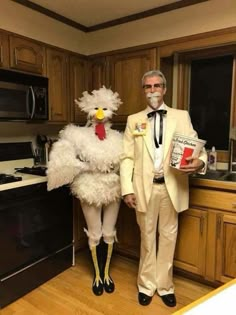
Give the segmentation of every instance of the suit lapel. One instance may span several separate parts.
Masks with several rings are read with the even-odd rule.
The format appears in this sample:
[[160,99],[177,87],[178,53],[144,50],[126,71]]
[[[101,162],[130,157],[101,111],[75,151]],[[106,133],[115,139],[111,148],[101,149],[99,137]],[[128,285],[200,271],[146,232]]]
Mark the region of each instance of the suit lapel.
[[145,111],[146,127],[146,135],[143,137],[144,141],[144,142],[149,153],[153,161],[154,161],[154,154],[152,133],[151,125],[149,119],[147,118],[147,114]]

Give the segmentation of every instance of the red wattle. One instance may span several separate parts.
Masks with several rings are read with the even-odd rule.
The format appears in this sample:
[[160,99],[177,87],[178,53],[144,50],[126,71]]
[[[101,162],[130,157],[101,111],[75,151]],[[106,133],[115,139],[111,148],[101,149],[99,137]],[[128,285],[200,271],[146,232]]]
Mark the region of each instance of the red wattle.
[[106,137],[106,133],[105,128],[103,123],[100,123],[96,125],[95,128],[95,134],[97,135],[100,140],[104,140]]

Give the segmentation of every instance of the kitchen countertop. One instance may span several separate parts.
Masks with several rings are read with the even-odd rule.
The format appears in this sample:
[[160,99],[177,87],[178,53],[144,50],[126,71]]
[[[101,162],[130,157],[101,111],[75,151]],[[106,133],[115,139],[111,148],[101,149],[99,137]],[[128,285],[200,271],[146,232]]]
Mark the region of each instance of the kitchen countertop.
[[21,187],[35,184],[40,183],[47,182],[47,177],[45,176],[39,176],[27,174],[17,173],[17,175],[22,177],[22,181],[13,182],[0,185],[0,191],[4,191],[5,190],[17,188]]
[[190,187],[198,187],[207,188],[211,189],[228,191],[232,192],[236,192],[236,182],[230,181],[217,180],[194,177],[191,177],[190,180]]
[[0,173],[10,174],[22,177],[22,179],[23,180],[14,182],[3,184],[0,185],[0,191],[22,187],[39,183],[47,182],[47,176],[43,176],[28,174],[23,173],[15,171],[15,168],[32,167],[34,164],[34,160],[31,158],[27,159],[16,160],[6,161],[1,161],[0,164]]

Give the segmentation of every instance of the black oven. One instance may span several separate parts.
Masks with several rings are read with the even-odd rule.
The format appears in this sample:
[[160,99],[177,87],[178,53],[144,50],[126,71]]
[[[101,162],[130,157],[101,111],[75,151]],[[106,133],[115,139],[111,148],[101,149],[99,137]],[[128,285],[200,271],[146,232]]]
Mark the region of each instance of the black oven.
[[0,294],[0,307],[5,306],[59,273],[72,265],[73,259],[73,220],[72,199],[68,187],[62,187],[47,193],[46,183],[41,183],[28,186],[0,191]]

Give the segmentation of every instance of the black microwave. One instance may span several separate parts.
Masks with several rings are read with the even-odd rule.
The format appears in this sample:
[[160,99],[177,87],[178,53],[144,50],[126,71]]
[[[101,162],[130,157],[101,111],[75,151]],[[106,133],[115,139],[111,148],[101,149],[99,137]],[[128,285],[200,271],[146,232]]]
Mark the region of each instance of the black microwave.
[[48,78],[41,76],[32,75],[4,69],[0,69],[0,120],[48,120]]

